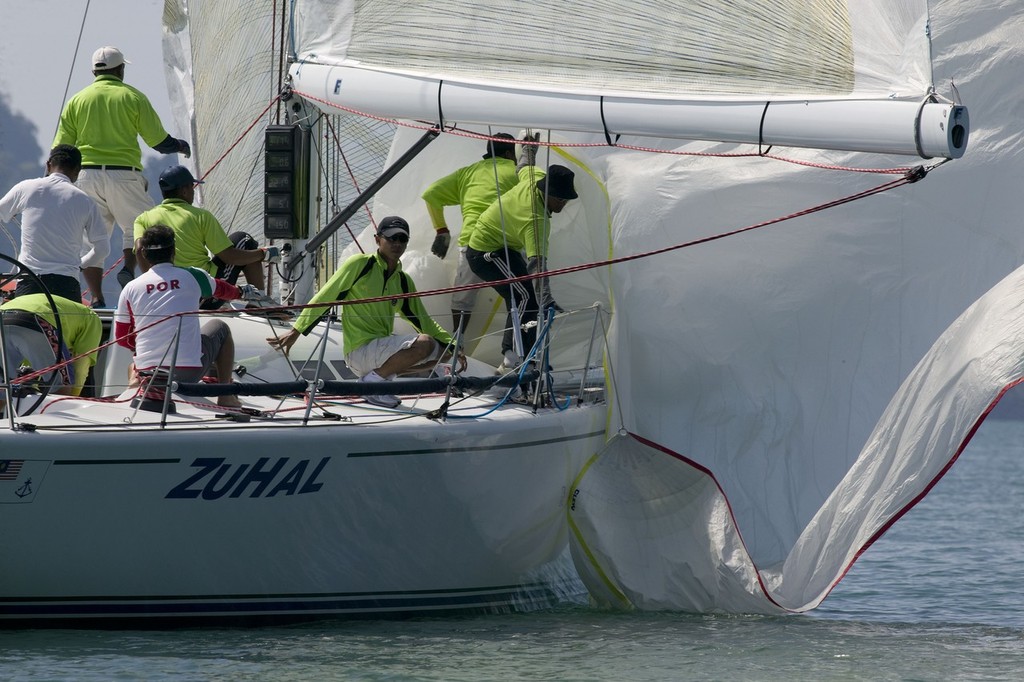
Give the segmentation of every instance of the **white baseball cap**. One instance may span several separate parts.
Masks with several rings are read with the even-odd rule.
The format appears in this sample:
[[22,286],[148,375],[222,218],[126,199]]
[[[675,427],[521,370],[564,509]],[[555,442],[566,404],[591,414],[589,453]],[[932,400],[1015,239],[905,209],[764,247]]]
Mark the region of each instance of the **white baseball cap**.
[[123,54],[118,48],[111,46],[106,46],[98,49],[93,53],[92,64],[94,70],[105,70],[112,69],[130,62],[124,58]]

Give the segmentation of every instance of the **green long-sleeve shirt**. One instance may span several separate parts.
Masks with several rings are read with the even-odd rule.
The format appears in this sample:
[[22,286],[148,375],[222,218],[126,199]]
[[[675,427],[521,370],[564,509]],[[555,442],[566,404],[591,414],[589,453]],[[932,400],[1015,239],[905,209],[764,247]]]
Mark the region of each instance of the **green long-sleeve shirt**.
[[[395,314],[400,314],[420,333],[426,334],[446,345],[451,343],[453,337],[430,317],[420,299],[415,297],[342,306],[341,321],[343,333],[343,350],[346,355],[377,338],[383,338],[392,334]],[[310,299],[311,304],[349,299],[362,299],[416,292],[411,278],[402,271],[400,263],[390,276],[386,276],[387,264],[377,251],[371,254],[358,254],[348,258],[325,285]],[[305,308],[292,326],[304,335],[308,333],[329,307],[329,306]]]
[[517,184],[520,180],[514,161],[500,157],[491,157],[463,167],[431,184],[422,195],[435,229],[446,227],[442,208],[459,204],[462,216],[462,223],[458,238],[458,245],[467,246],[473,229],[479,215],[493,203],[498,196]]
[[519,251],[525,251],[527,257],[547,256],[550,221],[542,192],[536,187],[536,183],[545,176],[545,172],[529,165],[520,170],[520,182],[506,192],[479,215],[468,244],[470,248],[484,252],[496,251],[505,247]]

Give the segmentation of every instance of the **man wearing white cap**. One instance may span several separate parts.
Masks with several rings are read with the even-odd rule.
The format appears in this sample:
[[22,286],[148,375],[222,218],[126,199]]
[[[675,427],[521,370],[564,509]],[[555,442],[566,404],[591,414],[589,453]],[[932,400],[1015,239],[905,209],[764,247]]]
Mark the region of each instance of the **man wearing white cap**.
[[[82,155],[82,170],[76,184],[96,201],[110,233],[115,222],[122,228],[124,265],[117,278],[122,287],[134,277],[135,264],[133,227],[136,216],[155,205],[147,192],[147,183],[142,174],[141,151],[137,140],[140,136],[150,147],[163,154],[181,153],[187,158],[191,153],[188,143],[167,133],[147,97],[142,92],[123,82],[126,61],[119,48],[100,47],[93,55],[91,65],[96,80],[69,100],[62,112],[53,145],[70,144],[80,148]],[[93,262],[82,269],[84,277],[91,291],[101,291],[103,262]],[[103,300],[93,300],[93,307],[104,307]]]

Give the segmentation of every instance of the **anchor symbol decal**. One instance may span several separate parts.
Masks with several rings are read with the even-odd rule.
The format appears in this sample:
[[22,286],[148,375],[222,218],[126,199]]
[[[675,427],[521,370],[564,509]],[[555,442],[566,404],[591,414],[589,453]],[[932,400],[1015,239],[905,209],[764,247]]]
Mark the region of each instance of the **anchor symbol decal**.
[[24,484],[15,491],[16,495],[21,498],[32,494],[32,489],[31,487],[32,479],[28,478]]

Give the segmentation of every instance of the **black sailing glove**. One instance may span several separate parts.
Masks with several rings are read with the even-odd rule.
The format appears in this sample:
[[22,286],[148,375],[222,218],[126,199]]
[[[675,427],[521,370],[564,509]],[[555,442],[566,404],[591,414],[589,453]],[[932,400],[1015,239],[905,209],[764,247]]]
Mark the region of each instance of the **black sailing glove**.
[[431,247],[431,253],[441,259],[445,258],[449,249],[451,240],[451,236],[447,228],[443,228],[438,230]]

